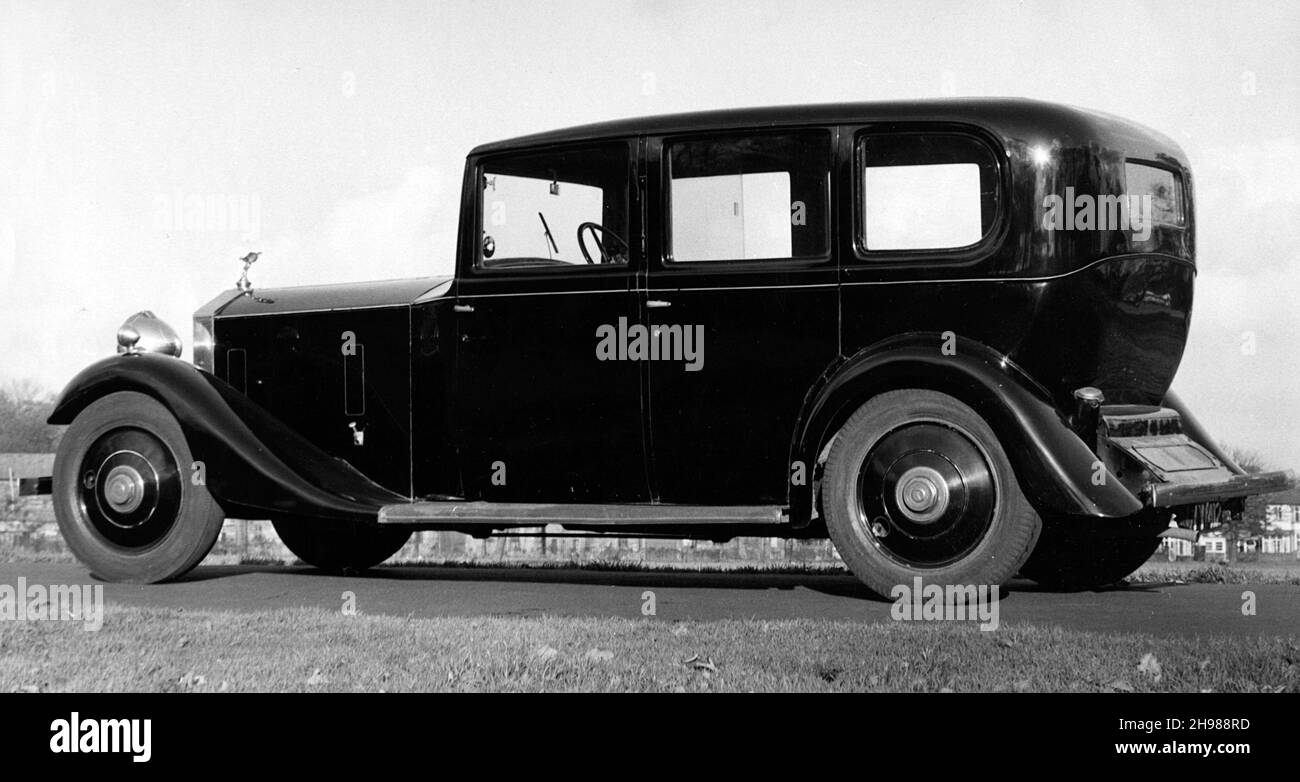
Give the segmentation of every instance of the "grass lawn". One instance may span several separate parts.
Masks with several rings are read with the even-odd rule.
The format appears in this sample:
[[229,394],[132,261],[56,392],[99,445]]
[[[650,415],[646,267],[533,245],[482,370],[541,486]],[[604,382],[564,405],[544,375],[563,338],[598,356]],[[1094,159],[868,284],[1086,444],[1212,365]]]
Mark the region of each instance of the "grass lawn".
[[87,633],[78,622],[0,622],[0,691],[1039,691],[1300,691],[1300,638],[1155,638],[1139,634],[1111,635],[1007,625],[992,633],[957,623],[872,625],[813,620],[690,622],[615,619],[494,617],[413,619],[331,613],[306,608],[253,614],[108,607],[102,630]]
[[1248,584],[1280,583],[1300,585],[1300,561],[1292,555],[1280,556],[1262,556],[1252,560],[1236,562],[1232,564],[1188,561],[1169,562],[1156,558],[1150,560],[1129,577],[1126,581],[1138,583],[1159,583],[1166,582]]

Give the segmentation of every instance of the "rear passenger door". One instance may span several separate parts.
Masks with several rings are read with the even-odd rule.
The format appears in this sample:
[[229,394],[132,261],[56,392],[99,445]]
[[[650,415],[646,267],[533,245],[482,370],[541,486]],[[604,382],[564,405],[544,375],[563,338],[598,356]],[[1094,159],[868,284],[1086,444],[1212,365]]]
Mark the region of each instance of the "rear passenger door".
[[643,307],[651,338],[659,352],[646,361],[652,482],[658,500],[667,503],[730,504],[784,504],[791,472],[788,448],[807,391],[837,357],[838,295],[830,192],[835,131],[832,127],[672,136],[647,139],[649,200],[648,262]]

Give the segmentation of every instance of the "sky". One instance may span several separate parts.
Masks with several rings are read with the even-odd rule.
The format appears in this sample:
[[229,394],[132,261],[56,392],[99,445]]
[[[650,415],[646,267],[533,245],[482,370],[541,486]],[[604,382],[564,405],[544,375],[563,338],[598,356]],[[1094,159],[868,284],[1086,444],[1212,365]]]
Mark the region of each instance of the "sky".
[[150,308],[188,338],[193,310],[236,281],[245,252],[263,252],[250,276],[260,287],[451,274],[463,157],[477,143],[543,130],[628,116],[757,105],[960,96],[1016,96],[1062,102],[1110,112],[1156,128],[1175,139],[1189,155],[1195,177],[1199,268],[1191,337],[1174,388],[1220,440],[1259,452],[1271,465],[1300,469],[1300,354],[1300,264],[1295,263],[1300,229],[1300,4],[1109,2],[686,3],[304,2],[0,2],[0,383],[24,379],[56,392],[83,366],[113,352],[115,328],[131,313]]

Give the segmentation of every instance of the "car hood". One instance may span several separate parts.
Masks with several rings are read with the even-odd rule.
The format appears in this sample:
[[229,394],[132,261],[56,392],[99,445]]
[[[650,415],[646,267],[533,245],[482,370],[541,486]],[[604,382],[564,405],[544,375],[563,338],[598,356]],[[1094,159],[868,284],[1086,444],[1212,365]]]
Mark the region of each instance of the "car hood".
[[395,280],[272,288],[254,288],[249,295],[240,295],[238,291],[229,291],[231,299],[217,311],[218,317],[237,317],[241,316],[404,306],[410,305],[427,293],[434,294],[436,289],[445,288],[452,278],[447,276]]

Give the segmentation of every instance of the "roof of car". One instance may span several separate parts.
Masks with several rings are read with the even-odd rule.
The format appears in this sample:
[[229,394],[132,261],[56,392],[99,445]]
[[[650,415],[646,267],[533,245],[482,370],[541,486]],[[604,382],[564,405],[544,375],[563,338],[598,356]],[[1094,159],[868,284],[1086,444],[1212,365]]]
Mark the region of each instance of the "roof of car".
[[479,145],[470,154],[475,155],[516,149],[599,139],[713,130],[866,122],[941,121],[970,123],[1016,133],[1029,129],[1040,129],[1055,135],[1091,134],[1103,129],[1119,130],[1126,135],[1137,133],[1159,142],[1168,141],[1155,132],[1124,119],[1094,111],[1042,101],[1017,98],[950,98],[909,101],[832,103],[728,109],[628,118],[547,131]]

